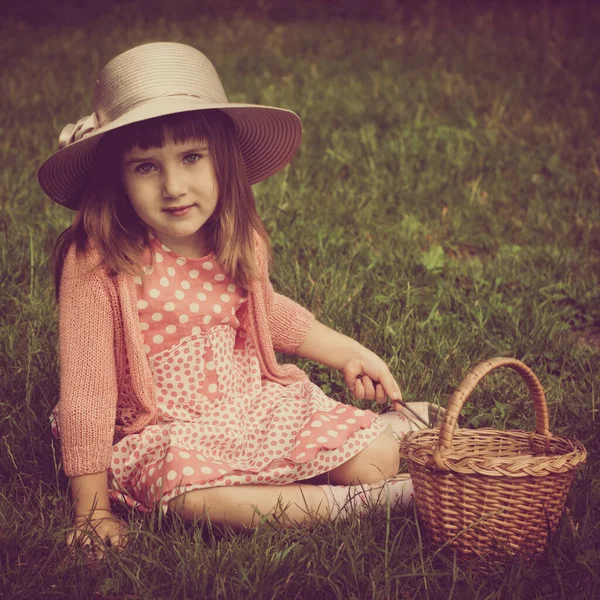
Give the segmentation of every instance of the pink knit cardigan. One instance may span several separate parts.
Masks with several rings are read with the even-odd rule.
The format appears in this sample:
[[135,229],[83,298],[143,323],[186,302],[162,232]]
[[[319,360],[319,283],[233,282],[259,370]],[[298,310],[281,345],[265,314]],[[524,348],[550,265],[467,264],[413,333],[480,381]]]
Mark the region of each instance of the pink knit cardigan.
[[[156,399],[153,378],[143,348],[137,310],[137,299],[133,277],[125,274],[110,277],[101,266],[100,254],[93,249],[78,257],[73,245],[67,254],[61,278],[59,304],[60,393],[58,417],[64,471],[69,476],[101,472],[110,467],[113,439],[131,433],[137,433],[156,420]],[[267,261],[261,247],[257,247],[257,260],[261,276],[251,284],[246,304],[239,314],[241,324],[256,347],[263,377],[285,385],[308,378],[303,371],[291,364],[278,365],[274,350],[292,354],[301,346],[309,332],[313,315],[290,299],[274,292],[268,273]]]

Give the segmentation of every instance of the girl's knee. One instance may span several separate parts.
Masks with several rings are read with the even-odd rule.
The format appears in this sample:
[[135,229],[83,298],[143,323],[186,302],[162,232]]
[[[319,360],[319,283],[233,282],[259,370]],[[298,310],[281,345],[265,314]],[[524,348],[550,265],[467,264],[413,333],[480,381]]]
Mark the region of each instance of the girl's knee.
[[395,476],[398,472],[400,459],[399,450],[399,443],[393,435],[385,432],[379,436],[357,455],[336,469],[330,472],[330,481],[336,484],[348,485],[361,483],[366,484],[375,483]]
[[399,441],[392,435],[386,431],[376,439],[379,441],[379,447],[377,448],[377,452],[381,457],[381,468],[380,475],[382,475],[385,480],[395,476],[398,472],[400,464]]

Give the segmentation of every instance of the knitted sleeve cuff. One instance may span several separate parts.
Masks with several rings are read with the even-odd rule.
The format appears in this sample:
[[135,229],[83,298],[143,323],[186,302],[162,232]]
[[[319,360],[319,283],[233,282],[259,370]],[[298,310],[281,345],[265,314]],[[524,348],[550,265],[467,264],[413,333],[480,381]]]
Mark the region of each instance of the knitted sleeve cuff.
[[75,447],[71,446],[68,448],[62,447],[63,470],[68,477],[102,472],[106,470],[110,467],[112,458],[112,445],[105,447]]
[[309,311],[290,299],[280,294],[275,293],[269,318],[269,327],[273,342],[274,350],[289,354],[295,354],[306,338],[310,330],[311,325],[314,320],[314,315]]

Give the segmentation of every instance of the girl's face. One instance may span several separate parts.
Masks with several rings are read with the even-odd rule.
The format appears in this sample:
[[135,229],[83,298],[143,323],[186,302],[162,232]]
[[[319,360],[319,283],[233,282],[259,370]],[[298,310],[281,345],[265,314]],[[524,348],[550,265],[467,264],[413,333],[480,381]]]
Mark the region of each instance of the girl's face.
[[162,242],[174,251],[187,257],[202,257],[213,249],[206,246],[206,240],[202,229],[216,209],[218,198],[218,188],[211,155],[206,140],[194,140],[183,143],[168,141],[160,148],[151,148],[144,150],[136,146],[124,154],[122,161],[122,176],[124,187],[132,206],[139,217],[155,234]]

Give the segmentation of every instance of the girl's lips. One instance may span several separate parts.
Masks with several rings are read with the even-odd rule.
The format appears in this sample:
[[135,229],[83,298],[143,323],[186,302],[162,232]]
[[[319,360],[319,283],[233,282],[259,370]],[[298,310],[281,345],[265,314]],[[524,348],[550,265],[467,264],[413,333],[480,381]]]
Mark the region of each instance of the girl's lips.
[[189,206],[176,207],[167,209],[163,209],[164,211],[171,215],[176,216],[185,216],[190,211],[193,206],[194,205],[187,205]]

